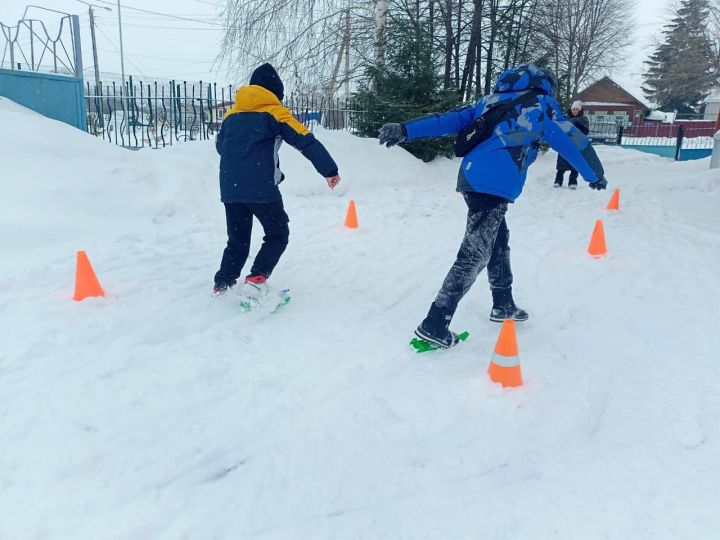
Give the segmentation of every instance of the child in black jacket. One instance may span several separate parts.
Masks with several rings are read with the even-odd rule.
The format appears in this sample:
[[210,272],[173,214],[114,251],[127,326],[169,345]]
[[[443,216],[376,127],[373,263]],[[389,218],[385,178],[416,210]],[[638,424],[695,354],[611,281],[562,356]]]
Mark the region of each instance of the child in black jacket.
[[234,106],[226,115],[216,140],[216,148],[220,156],[220,181],[221,201],[225,204],[228,240],[219,269],[214,278],[214,294],[221,294],[236,284],[249,255],[253,216],[259,220],[264,230],[263,243],[245,282],[261,291],[286,248],[289,236],[289,222],[278,186],[284,177],[279,168],[278,152],[283,140],[302,152],[326,180],[331,190],[340,182],[338,167],[325,148],[281,103],[285,87],[271,64],[264,64],[255,70],[248,85],[237,90]]

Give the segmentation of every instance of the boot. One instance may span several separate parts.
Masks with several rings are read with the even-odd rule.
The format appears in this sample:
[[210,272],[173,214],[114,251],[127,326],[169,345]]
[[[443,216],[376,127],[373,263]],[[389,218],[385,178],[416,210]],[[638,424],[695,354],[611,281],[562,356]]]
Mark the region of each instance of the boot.
[[251,298],[259,300],[266,296],[268,290],[267,281],[267,276],[260,274],[256,275],[248,275],[245,279],[243,285],[243,294]]
[[524,310],[516,306],[513,299],[511,289],[503,290],[492,290],[493,300],[493,305],[489,319],[495,322],[502,322],[509,319],[517,321],[527,321],[530,315]]
[[458,344],[459,340],[458,335],[448,329],[453,315],[453,311],[439,307],[433,301],[427,316],[415,331],[415,335],[419,338],[443,348],[448,348]]
[[229,289],[233,287],[237,283],[234,279],[232,282],[228,283],[215,282],[212,293],[214,297],[221,296],[227,293]]

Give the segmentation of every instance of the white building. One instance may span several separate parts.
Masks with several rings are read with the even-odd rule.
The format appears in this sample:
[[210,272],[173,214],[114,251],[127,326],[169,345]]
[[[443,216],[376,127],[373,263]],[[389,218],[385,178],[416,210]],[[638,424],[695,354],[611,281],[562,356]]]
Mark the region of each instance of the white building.
[[704,104],[704,113],[703,120],[717,120],[720,113],[720,89],[716,89],[712,94],[705,99]]

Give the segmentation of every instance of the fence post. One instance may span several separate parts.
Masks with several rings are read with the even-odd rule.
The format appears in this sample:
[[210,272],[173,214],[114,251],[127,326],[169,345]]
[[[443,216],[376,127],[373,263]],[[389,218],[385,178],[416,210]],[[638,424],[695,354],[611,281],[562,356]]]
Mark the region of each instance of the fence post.
[[75,77],[82,79],[83,75],[83,67],[80,34],[80,27],[79,16],[75,15],[71,15],[71,22],[72,38],[75,72]]
[[675,161],[679,161],[681,156],[681,152],[684,135],[684,128],[681,124],[678,129],[676,145],[675,157]]
[[621,147],[624,130],[624,126],[621,124],[618,125],[617,141],[617,145]]
[[710,167],[712,169],[720,168],[720,130],[715,133],[713,137],[713,151],[711,156]]
[[[77,81],[76,90],[76,105],[78,112],[78,122],[75,126],[85,131],[88,131],[87,116],[87,110],[84,96],[83,79],[83,71],[82,54],[80,36],[80,28],[79,17],[76,15],[71,15],[70,20],[73,52],[74,58],[73,57],[75,71],[74,75]],[[42,57],[37,62],[42,62]],[[38,70],[41,68],[38,64]]]
[[34,60],[35,62],[34,45],[34,41],[33,22],[31,19],[29,22],[30,36],[31,40],[30,41],[30,50],[31,62],[30,71],[35,71],[35,67]]

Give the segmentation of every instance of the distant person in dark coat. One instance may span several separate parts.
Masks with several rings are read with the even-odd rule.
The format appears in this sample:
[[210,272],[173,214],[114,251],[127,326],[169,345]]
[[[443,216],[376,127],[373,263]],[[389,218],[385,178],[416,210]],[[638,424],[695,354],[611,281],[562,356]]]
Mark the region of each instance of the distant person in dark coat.
[[[578,171],[564,158],[560,155],[558,155],[556,167],[557,171],[554,183],[554,188],[559,188],[563,186],[564,175],[565,171],[570,171],[568,187],[574,191],[577,187]],[[589,134],[589,119],[584,113],[583,108],[583,104],[580,100],[573,102],[567,118],[575,127],[585,135]]]
[[283,140],[295,147],[312,163],[318,173],[325,178],[329,187],[334,188],[340,181],[338,167],[323,145],[282,104],[284,86],[278,74],[270,64],[265,64],[254,70],[249,85],[238,88],[234,105],[226,114],[216,140],[216,148],[220,156],[220,191],[226,214],[228,240],[219,269],[215,276],[214,294],[222,294],[236,284],[249,255],[253,218],[257,218],[264,229],[263,243],[245,280],[246,284],[261,292],[265,289],[265,284],[286,248],[289,237],[288,217],[284,209],[282,197],[278,187],[284,176],[279,167],[278,153]]

